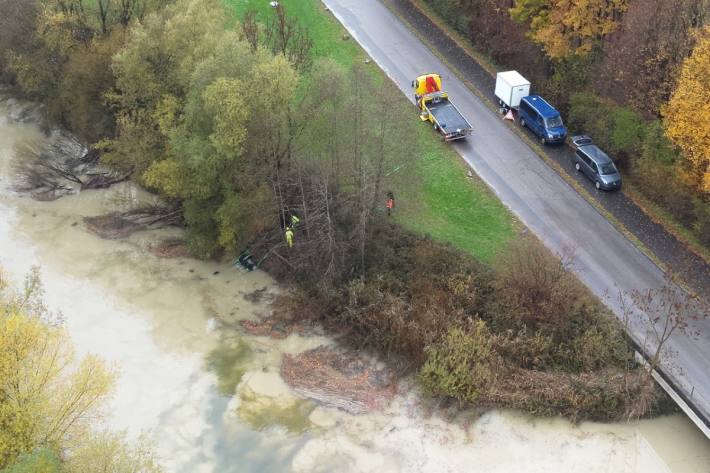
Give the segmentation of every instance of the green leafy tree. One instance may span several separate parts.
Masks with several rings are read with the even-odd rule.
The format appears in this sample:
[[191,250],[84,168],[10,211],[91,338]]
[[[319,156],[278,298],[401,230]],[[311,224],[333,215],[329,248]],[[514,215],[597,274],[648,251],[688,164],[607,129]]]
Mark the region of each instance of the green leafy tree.
[[106,151],[105,162],[130,171],[139,179],[152,163],[165,158],[168,139],[166,126],[166,103],[170,104],[170,116],[177,120],[182,110],[196,64],[213,53],[226,23],[223,9],[217,0],[180,0],[146,16],[142,22],[131,28],[124,48],[113,57],[112,69],[116,79],[116,91],[107,97],[117,112],[117,138],[102,144]]
[[161,471],[145,438],[141,438],[137,443],[126,442],[125,435],[92,431],[93,423],[114,382],[114,373],[101,359],[90,355],[77,361],[68,335],[61,325],[61,318],[49,311],[42,301],[43,292],[37,268],[27,278],[21,291],[13,290],[0,269],[0,471],[5,473],[157,473]]
[[15,295],[5,283],[0,288],[0,427],[0,467],[8,466],[20,455],[45,446],[55,449],[68,445],[86,429],[98,406],[112,388],[114,375],[99,358],[87,356],[77,363],[72,346],[64,329],[44,321],[48,314],[41,302],[41,288],[36,272],[29,276],[23,293]]

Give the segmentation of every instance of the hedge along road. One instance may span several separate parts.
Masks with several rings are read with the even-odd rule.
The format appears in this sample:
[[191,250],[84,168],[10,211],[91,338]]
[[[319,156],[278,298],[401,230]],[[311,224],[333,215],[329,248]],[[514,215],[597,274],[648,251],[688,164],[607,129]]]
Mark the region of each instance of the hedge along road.
[[[574,251],[574,270],[585,284],[622,318],[624,314],[617,296],[620,291],[626,292],[662,287],[665,283],[663,272],[553,170],[492,111],[457,78],[399,19],[377,0],[322,0],[329,9],[413,103],[410,81],[421,73],[436,72],[442,76],[444,90],[450,93],[452,101],[473,126],[475,132],[465,141],[457,141],[451,145],[495,192],[502,201],[551,249],[562,255]],[[710,404],[710,319],[695,322],[695,327],[700,333],[697,337],[675,332],[666,345],[674,354],[663,361],[663,371],[705,419],[705,434],[709,433]],[[629,322],[630,330],[637,341],[649,340],[648,327],[637,319]],[[429,133],[428,124],[422,124],[421,133]],[[418,120],[417,113],[412,109],[412,120]]]

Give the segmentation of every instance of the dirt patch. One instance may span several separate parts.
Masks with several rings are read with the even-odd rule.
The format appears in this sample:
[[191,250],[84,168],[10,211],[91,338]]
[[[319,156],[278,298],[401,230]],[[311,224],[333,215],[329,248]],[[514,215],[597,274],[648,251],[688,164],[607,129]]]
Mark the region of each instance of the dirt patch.
[[384,409],[396,393],[396,379],[392,372],[384,368],[375,367],[374,364],[365,362],[360,355],[352,352],[340,353],[326,347],[320,347],[294,356],[285,355],[282,362],[281,375],[287,384],[300,395],[330,407],[335,407],[353,414],[359,414]]
[[146,229],[145,225],[139,224],[126,219],[122,217],[117,213],[111,213],[106,215],[91,217],[84,217],[84,222],[88,230],[100,237],[106,239],[118,239],[125,238],[138,231]]
[[190,257],[190,252],[184,240],[180,239],[167,239],[149,247],[149,251],[156,256],[163,258],[183,258]]

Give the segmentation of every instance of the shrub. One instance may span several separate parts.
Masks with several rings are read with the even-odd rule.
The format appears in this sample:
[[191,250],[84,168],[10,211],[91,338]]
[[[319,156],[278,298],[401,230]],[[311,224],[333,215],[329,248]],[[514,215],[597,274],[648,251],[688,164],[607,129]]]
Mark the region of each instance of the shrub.
[[432,8],[436,12],[448,23],[460,33],[465,34],[467,33],[468,23],[469,19],[466,15],[462,14],[462,9],[459,0],[425,0]]
[[570,110],[566,122],[571,134],[593,134],[589,129],[589,125],[596,118],[604,114],[599,111],[600,105],[595,96],[589,93],[575,93],[570,98]]
[[617,107],[612,110],[611,118],[612,128],[609,145],[609,151],[613,156],[614,160],[623,167],[627,167],[632,163],[628,162],[635,158],[644,140],[645,128],[644,122],[640,114],[629,109],[621,107]]
[[591,136],[595,143],[604,149],[609,149],[611,145],[613,129],[612,123],[609,119],[614,109],[600,100],[592,94],[586,93],[573,94],[570,100],[570,105],[569,116],[567,120],[568,126],[572,134],[586,134]]
[[[570,130],[575,134],[589,134],[597,145],[609,153],[611,158],[622,167],[628,167],[637,156],[646,136],[646,126],[642,117],[636,112],[628,108],[612,106],[592,94],[586,93],[573,94],[570,100],[570,109],[568,123]],[[649,150],[655,149],[650,142]],[[658,138],[655,134],[653,138]]]
[[675,162],[678,152],[670,141],[665,135],[661,122],[657,120],[647,123],[643,141],[641,148],[643,158],[652,160],[664,164],[672,164]]
[[501,363],[493,350],[493,337],[483,320],[476,320],[468,331],[458,328],[450,329],[442,341],[427,348],[427,360],[421,369],[420,376],[425,391],[434,396],[449,396],[463,402],[475,402],[480,395],[488,390],[493,385],[500,374]]
[[552,102],[559,111],[565,116],[569,113],[571,96],[583,89],[588,82],[590,66],[594,61],[594,55],[582,56],[575,55],[570,57],[554,61],[552,66],[553,72],[550,78],[543,83],[542,87],[542,91],[547,99]]
[[515,366],[527,369],[546,369],[554,366],[554,345],[552,337],[540,331],[528,335],[523,329],[514,334],[511,330],[506,336],[501,338],[498,342],[497,349],[501,355]]
[[572,369],[577,372],[594,371],[613,366],[624,368],[630,357],[630,352],[621,332],[617,326],[610,323],[599,320],[571,341],[571,353],[568,359]]
[[585,293],[581,284],[569,270],[568,265],[570,261],[557,258],[535,240],[524,239],[512,243],[503,256],[498,260],[495,286],[497,299],[494,303],[496,307],[492,310],[507,327],[516,330],[526,327],[536,330],[543,329],[557,336],[568,326],[576,305],[582,300]]

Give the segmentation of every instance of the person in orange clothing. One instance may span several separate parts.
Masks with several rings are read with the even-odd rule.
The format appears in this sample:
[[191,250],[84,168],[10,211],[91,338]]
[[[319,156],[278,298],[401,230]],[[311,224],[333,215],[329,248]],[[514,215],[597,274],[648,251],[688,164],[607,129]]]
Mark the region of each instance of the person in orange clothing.
[[394,196],[392,192],[390,190],[387,195],[386,207],[387,209],[387,215],[390,216],[395,204],[394,200]]

